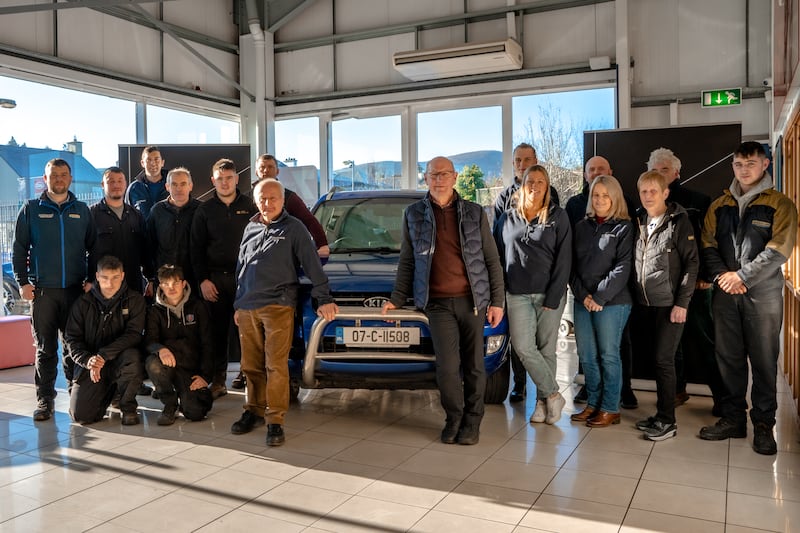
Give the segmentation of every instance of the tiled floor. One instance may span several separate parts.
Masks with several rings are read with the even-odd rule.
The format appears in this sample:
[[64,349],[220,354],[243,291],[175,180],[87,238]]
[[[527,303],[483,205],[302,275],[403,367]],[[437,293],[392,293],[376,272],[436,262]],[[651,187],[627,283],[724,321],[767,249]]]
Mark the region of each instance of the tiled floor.
[[[241,412],[242,394],[234,391],[217,402],[207,421],[192,423],[182,419],[166,429],[155,424],[161,405],[150,397],[141,401],[142,425],[121,427],[118,412],[99,424],[83,427],[69,422],[66,393],[59,394],[55,420],[34,424],[30,416],[34,406],[32,367],[0,371],[0,531],[102,531],[106,532],[257,531],[410,531],[419,532],[650,531],[691,532],[800,531],[800,437],[789,392],[781,379],[777,432],[779,451],[773,458],[755,454],[748,439],[706,443],[695,436],[701,426],[712,422],[710,398],[695,395],[678,410],[679,433],[677,438],[656,444],[643,440],[632,424],[654,411],[655,393],[639,392],[640,409],[623,412],[623,424],[605,429],[590,429],[570,422],[571,399],[560,422],[553,426],[527,423],[534,404],[488,406],[478,446],[442,445],[438,440],[443,418],[436,391],[303,391],[286,418],[287,443],[280,448],[266,448],[264,427],[244,436],[231,435],[228,428]],[[574,370],[566,358],[559,366],[566,397],[573,396],[568,378]]]

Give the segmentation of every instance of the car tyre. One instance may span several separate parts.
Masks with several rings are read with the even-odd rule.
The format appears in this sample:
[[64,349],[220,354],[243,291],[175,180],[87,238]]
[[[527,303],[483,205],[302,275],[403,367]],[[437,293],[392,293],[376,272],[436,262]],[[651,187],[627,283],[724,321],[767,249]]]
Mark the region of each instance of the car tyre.
[[4,279],[3,282],[3,303],[5,307],[5,315],[18,314],[22,314],[22,301],[21,296],[15,285]]
[[487,380],[486,385],[484,401],[485,404],[500,404],[504,402],[508,395],[510,376],[510,362],[508,359],[492,374],[487,376]]
[[571,322],[562,318],[559,325],[558,334],[561,337],[566,337],[570,335],[573,331],[573,326]]

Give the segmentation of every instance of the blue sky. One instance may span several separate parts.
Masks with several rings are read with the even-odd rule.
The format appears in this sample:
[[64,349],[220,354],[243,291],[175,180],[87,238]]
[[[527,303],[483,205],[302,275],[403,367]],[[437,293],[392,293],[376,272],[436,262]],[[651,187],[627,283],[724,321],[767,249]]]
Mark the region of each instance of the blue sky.
[[[117,145],[136,143],[134,102],[0,76],[0,97],[16,99],[16,109],[0,109],[0,143],[7,143],[11,137],[32,147],[59,149],[75,137],[82,142],[85,157],[98,168],[116,164],[118,153]],[[502,150],[501,106],[484,107],[422,113],[418,115],[418,155],[421,162],[437,155],[447,155],[480,150]],[[400,117],[395,115],[365,119],[347,119],[332,123],[331,155],[334,170],[344,168],[346,159],[360,164],[375,161],[401,159],[401,132]],[[513,97],[513,143],[521,140],[522,128],[530,116],[535,126],[539,107],[551,104],[560,109],[562,118],[583,127],[602,129],[614,127],[614,89],[600,89]],[[154,106],[148,106],[148,143],[239,143],[237,123]],[[276,156],[282,160],[293,156],[299,165],[319,166],[318,122],[316,118],[279,121],[276,125]]]

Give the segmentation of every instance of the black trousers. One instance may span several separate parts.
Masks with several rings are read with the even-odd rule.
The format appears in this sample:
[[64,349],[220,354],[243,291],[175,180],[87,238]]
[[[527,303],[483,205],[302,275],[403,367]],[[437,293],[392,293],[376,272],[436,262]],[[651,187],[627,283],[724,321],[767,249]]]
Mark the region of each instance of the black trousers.
[[449,422],[458,422],[462,425],[480,425],[484,412],[484,399],[486,380],[484,361],[484,348],[483,327],[485,319],[486,309],[475,309],[472,298],[468,296],[455,298],[431,298],[424,311],[428,318],[434,348],[436,355],[436,375],[442,404]]
[[657,389],[657,409],[656,418],[664,423],[675,424],[675,400],[676,380],[675,367],[674,363],[676,350],[681,338],[684,324],[671,322],[670,317],[672,306],[661,307],[636,305],[633,327],[645,338],[650,340],[649,356],[654,360],[655,378]]
[[715,354],[715,343],[714,322],[712,317],[711,306],[713,290],[709,289],[696,289],[690,302],[683,334],[675,356],[676,376],[676,392],[685,392],[687,382],[684,373],[685,367],[694,367],[704,382],[708,384],[715,404],[719,404],[726,394],[726,390],[721,377]]
[[748,359],[752,373],[751,403],[750,418],[754,424],[763,423],[772,428],[775,424],[775,413],[777,408],[776,385],[780,344],[780,333],[783,315],[782,286],[772,290],[751,290],[741,295],[730,295],[718,288],[714,289],[712,304],[715,324],[716,355],[722,379],[727,389],[727,395],[723,397],[722,404],[723,417],[731,420],[742,426],[746,424],[747,409]]
[[[52,401],[56,395],[55,387],[58,371],[58,351],[59,339],[63,340],[63,336],[70,310],[73,304],[82,293],[82,287],[72,287],[68,288],[37,288],[34,292],[34,298],[31,305],[32,332],[36,347],[35,368],[35,386],[38,400]],[[63,368],[68,384],[74,380],[73,372],[74,362],[64,352],[63,357]]]
[[166,408],[176,409],[179,405],[181,411],[187,419],[194,421],[202,420],[211,409],[213,402],[210,389],[204,387],[195,391],[190,390],[193,373],[180,367],[166,367],[157,355],[149,355],[146,360],[145,365],[148,374],[155,387],[160,399]]
[[238,336],[238,330],[233,321],[234,310],[233,306],[236,290],[235,273],[212,272],[209,277],[218,290],[218,298],[217,302],[206,301],[211,319],[212,334],[214,341],[214,380],[221,379],[224,384],[228,361],[238,361],[242,358]]
[[120,392],[120,410],[124,413],[130,413],[135,412],[138,406],[136,399],[136,394],[143,380],[142,352],[137,348],[130,348],[125,350],[116,358],[106,362],[101,371],[101,379],[96,384],[91,381],[89,370],[77,365],[75,367],[75,377],[70,396],[70,414],[75,422],[87,424],[102,420],[116,392]]

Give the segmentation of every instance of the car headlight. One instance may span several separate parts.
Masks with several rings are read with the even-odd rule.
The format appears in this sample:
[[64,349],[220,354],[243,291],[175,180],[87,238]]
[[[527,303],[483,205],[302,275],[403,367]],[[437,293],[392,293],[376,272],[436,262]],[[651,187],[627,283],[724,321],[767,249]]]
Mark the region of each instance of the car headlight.
[[505,340],[505,335],[492,335],[487,338],[486,345],[486,351],[487,355],[495,353],[501,349]]

